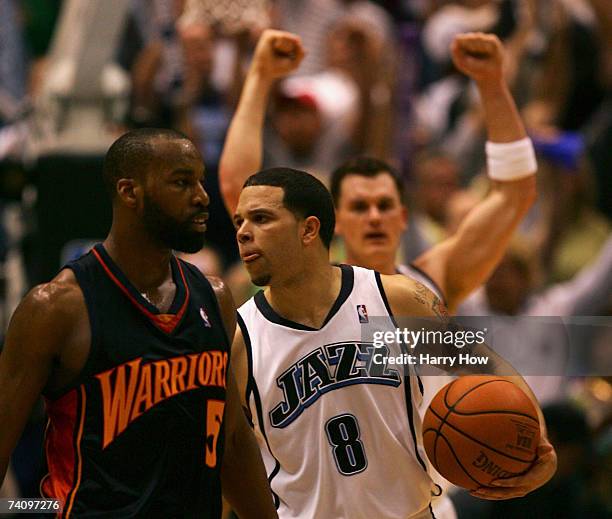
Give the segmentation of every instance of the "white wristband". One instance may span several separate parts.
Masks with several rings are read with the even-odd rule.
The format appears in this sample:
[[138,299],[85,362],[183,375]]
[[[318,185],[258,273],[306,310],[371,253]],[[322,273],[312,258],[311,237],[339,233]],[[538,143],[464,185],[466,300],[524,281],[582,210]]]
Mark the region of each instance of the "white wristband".
[[517,180],[534,174],[537,169],[537,164],[534,150],[531,139],[528,137],[516,141],[505,143],[486,142],[486,150],[488,175],[492,180],[507,181]]

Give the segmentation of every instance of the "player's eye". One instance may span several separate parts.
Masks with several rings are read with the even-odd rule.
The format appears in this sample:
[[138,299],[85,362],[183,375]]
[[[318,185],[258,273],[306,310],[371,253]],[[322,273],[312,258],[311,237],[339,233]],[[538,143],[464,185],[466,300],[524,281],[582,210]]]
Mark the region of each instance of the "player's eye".
[[384,211],[388,211],[392,209],[393,207],[393,205],[391,201],[387,200],[383,201],[381,201],[378,205],[378,207],[379,211],[383,212]]
[[352,211],[360,213],[367,212],[368,208],[368,205],[364,202],[355,202],[352,206]]

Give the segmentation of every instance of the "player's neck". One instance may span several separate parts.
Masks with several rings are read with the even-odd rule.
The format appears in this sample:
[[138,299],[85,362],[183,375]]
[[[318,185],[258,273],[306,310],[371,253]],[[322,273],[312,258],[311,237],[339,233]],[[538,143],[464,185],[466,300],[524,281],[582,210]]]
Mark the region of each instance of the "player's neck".
[[342,274],[340,269],[326,263],[309,269],[308,271],[281,285],[271,285],[266,291],[266,298],[274,310],[284,318],[315,328],[320,328],[337,298],[341,288]]
[[141,291],[154,289],[162,285],[171,276],[170,259],[173,251],[161,247],[153,242],[141,233],[118,232],[114,225],[103,244],[106,250],[113,260],[134,286]]
[[350,265],[365,267],[380,272],[381,274],[390,275],[397,273],[396,268],[395,258],[374,257],[370,258],[358,258],[347,251],[346,263]]

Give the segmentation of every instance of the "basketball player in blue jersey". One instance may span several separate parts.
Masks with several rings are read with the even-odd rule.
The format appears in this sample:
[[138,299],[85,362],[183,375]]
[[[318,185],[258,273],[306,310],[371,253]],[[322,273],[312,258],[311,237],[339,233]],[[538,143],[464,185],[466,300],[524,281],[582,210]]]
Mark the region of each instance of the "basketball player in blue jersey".
[[193,266],[177,259],[171,250],[194,252],[202,247],[207,217],[208,196],[202,185],[204,170],[202,159],[193,144],[182,135],[168,130],[146,129],[126,133],[111,146],[105,158],[104,177],[112,198],[113,220],[108,238],[83,257],[69,264],[51,282],[34,288],[22,301],[11,321],[0,363],[0,482],[4,477],[11,452],[38,396],[44,394],[49,418],[45,441],[48,474],[40,484],[43,496],[63,501],[62,517],[182,517],[221,518],[221,492],[243,518],[277,517],[256,441],[241,409],[234,377],[229,367],[229,349],[235,326],[235,308],[230,294],[219,280],[209,280]]
[[[363,342],[361,325],[373,316],[382,316],[391,324],[394,316],[444,317],[445,309],[440,300],[418,282],[401,275],[386,276],[364,268],[345,265],[337,267],[329,263],[329,247],[335,224],[332,197],[323,185],[310,174],[286,168],[274,168],[251,175],[243,188],[234,217],[240,253],[253,283],[267,287],[239,308],[239,330],[232,348],[233,362],[243,403],[250,413],[280,518],[431,518],[430,500],[433,485],[416,444],[420,425],[416,408],[419,395],[415,377],[405,377],[398,371],[373,369],[371,343]],[[525,475],[497,481],[494,487],[477,489],[473,494],[486,499],[504,499],[522,496],[545,483],[555,472],[556,456],[546,437],[544,422],[539,411],[543,434],[535,463]],[[522,378],[499,358],[499,367],[538,404]]]

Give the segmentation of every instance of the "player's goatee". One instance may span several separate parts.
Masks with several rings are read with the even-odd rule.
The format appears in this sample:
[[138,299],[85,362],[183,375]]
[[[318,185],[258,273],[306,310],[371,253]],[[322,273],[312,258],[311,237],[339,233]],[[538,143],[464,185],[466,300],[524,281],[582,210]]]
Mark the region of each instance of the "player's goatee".
[[198,252],[203,246],[205,238],[205,232],[196,231],[191,226],[191,220],[189,219],[183,222],[177,220],[165,213],[151,197],[145,194],[143,202],[143,222],[147,230],[151,235],[156,237],[163,245],[171,249],[183,252],[192,253]]

